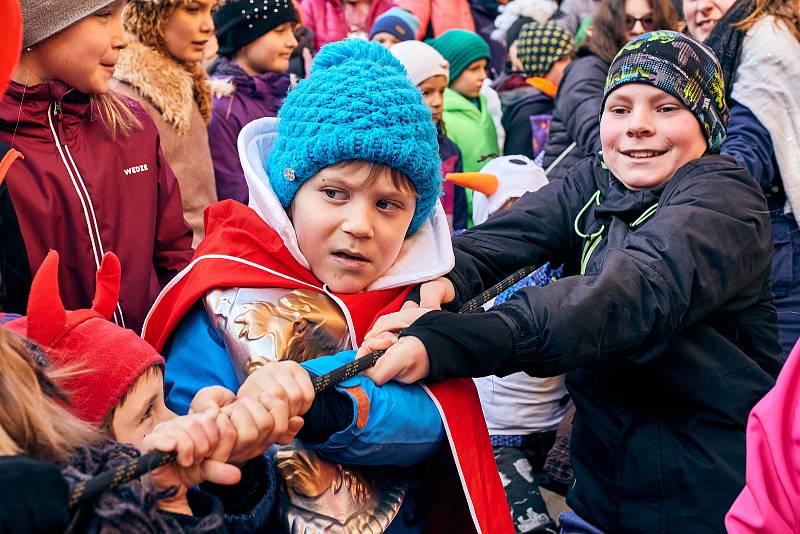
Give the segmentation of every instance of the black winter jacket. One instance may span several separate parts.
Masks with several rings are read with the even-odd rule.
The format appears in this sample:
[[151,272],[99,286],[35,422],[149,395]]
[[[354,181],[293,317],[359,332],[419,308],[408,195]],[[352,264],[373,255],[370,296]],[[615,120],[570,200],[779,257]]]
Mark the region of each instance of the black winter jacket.
[[[576,163],[585,157],[600,150],[599,126],[602,100],[609,64],[598,56],[590,53],[574,60],[566,69],[557,93],[548,141],[545,147],[543,166],[548,172],[548,179],[563,178]],[[553,164],[574,142],[575,144],[557,165],[548,170]]]
[[536,115],[549,115],[553,113],[554,100],[534,87],[528,86],[498,92],[503,111],[501,122],[506,133],[506,137],[503,151],[505,155],[521,154],[533,159],[532,131],[530,117]]
[[[770,280],[772,250],[769,218],[764,197],[754,179],[727,156],[705,156],[680,168],[669,182],[654,190],[634,192],[625,188],[595,157],[582,160],[568,176],[522,197],[514,207],[455,239],[457,265],[450,275],[458,294],[456,306],[525,265],[564,264],[564,278],[548,286],[523,289],[507,302],[487,312],[463,316],[443,311],[429,312],[402,333],[422,339],[430,359],[429,381],[458,376],[504,375],[521,370],[536,376],[552,376],[567,372],[567,385],[577,407],[572,439],[572,460],[576,478],[567,503],[582,517],[607,532],[724,532],[724,515],[744,485],[745,429],[749,410],[772,386],[782,364]],[[587,237],[601,231],[602,239],[587,259],[585,276],[578,275],[585,243],[592,241],[579,236],[576,229]],[[642,222],[636,221],[657,202],[656,211]]]

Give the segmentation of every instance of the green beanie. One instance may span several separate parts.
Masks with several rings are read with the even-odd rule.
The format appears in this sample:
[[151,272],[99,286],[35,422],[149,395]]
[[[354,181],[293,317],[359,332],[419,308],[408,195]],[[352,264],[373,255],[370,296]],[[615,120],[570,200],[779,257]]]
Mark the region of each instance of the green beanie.
[[487,43],[476,33],[467,30],[455,29],[444,33],[437,38],[425,41],[439,52],[450,64],[450,79],[451,83],[472,63],[481,59],[490,60],[490,49]]

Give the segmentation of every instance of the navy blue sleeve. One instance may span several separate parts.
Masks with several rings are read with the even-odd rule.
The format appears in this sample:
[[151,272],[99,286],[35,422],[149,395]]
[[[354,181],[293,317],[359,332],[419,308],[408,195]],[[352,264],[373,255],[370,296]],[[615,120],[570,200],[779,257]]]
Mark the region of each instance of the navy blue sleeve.
[[731,101],[729,122],[726,139],[721,149],[721,153],[732,157],[756,179],[764,190],[768,190],[775,177],[775,170],[772,159],[773,147],[769,131],[760,123],[751,110],[735,101]]

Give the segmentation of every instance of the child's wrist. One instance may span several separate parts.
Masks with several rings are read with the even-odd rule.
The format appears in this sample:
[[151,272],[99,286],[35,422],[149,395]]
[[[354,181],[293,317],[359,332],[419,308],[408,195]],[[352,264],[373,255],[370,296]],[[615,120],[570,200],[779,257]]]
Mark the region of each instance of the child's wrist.
[[192,510],[184,493],[184,495],[180,497],[171,497],[159,500],[156,506],[163,512],[185,515],[192,516],[193,514]]

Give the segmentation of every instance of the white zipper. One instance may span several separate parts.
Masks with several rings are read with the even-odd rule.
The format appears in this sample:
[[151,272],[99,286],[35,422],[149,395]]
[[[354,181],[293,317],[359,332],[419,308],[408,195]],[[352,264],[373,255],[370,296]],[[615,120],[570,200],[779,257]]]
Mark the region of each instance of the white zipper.
[[[92,248],[96,269],[100,268],[102,255],[104,251],[92,204],[91,199],[77,167],[66,144],[62,144],[53,123],[52,112],[54,108],[57,114],[61,114],[60,102],[55,102],[52,107],[48,107],[48,119],[50,128],[63,164],[67,170],[71,181],[81,204]],[[120,305],[117,302],[117,310],[113,314],[112,320],[124,328],[125,324]]]

